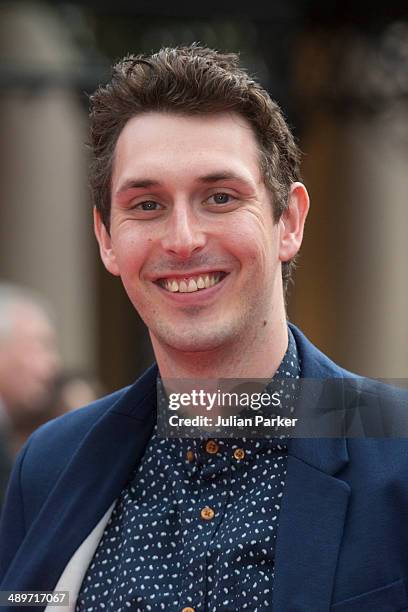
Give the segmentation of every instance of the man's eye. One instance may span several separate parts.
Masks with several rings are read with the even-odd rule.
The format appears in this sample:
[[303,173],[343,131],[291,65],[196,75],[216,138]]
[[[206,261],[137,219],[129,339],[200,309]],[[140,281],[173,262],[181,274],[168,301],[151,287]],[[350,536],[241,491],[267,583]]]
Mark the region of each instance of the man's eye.
[[161,205],[158,203],[154,201],[145,201],[136,205],[135,208],[140,210],[147,211],[155,211],[160,209]]
[[211,196],[208,200],[209,203],[220,204],[227,204],[231,201],[232,197],[232,196],[226,193],[216,193]]

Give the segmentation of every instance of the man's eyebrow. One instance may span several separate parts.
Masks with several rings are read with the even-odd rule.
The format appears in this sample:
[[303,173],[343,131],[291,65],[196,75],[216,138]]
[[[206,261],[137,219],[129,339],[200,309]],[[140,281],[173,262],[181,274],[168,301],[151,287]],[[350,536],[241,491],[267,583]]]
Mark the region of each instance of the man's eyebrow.
[[199,177],[197,182],[207,183],[211,183],[224,180],[234,180],[242,182],[247,184],[251,184],[251,180],[250,182],[246,177],[240,175],[233,172],[217,172],[213,173]]
[[118,189],[116,192],[117,194],[121,194],[131,189],[136,189],[141,188],[139,189],[154,187],[159,186],[160,182],[156,180],[147,178],[145,179],[138,179],[140,180],[132,179],[126,180]]
[[[196,181],[201,183],[208,184],[224,180],[235,180],[251,186],[251,181],[240,175],[233,172],[215,172],[198,177]],[[160,181],[148,178],[142,178],[140,179],[131,179],[125,180],[123,184],[116,190],[116,195],[120,195],[129,190],[134,189],[146,189],[161,186]]]

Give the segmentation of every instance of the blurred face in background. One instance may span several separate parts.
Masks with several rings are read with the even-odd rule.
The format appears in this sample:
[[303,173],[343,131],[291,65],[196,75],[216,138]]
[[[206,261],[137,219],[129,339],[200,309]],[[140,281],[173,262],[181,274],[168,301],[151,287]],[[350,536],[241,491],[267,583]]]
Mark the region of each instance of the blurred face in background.
[[12,419],[20,413],[24,413],[41,410],[46,403],[60,364],[60,360],[56,340],[56,334],[52,324],[47,315],[34,305],[26,304],[16,304],[10,313],[9,329],[5,330],[0,338],[0,398],[4,403],[7,411]]

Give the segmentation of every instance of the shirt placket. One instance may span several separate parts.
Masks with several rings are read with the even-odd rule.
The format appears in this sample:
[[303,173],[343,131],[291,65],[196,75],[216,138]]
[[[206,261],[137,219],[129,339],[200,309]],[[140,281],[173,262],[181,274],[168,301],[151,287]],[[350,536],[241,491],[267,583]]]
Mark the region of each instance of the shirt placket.
[[183,568],[180,595],[180,612],[198,612],[205,611],[207,567],[209,560],[209,548],[216,535],[217,530],[223,518],[228,497],[229,485],[231,474],[230,460],[221,442],[212,439],[203,441],[193,441],[191,446],[185,454],[190,465],[186,468],[190,475],[189,484],[189,496],[179,505],[183,540]]

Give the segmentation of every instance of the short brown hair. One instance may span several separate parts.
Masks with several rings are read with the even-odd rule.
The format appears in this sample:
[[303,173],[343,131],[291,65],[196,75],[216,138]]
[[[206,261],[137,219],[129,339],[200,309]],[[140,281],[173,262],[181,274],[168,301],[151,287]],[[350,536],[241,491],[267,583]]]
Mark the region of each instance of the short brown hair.
[[[104,86],[100,86],[90,98],[90,144],[93,155],[90,178],[93,201],[108,231],[110,220],[112,166],[117,139],[128,120],[141,113],[152,111],[163,111],[191,115],[209,114],[221,112],[235,112],[246,118],[252,126],[260,147],[260,165],[265,183],[272,195],[274,219],[276,223],[288,205],[288,196],[291,184],[300,178],[300,152],[278,105],[272,100],[267,92],[240,67],[238,54],[226,54],[194,44],[186,47],[164,48],[152,55],[128,55],[114,65],[111,81]],[[294,264],[293,260],[282,264],[283,283],[286,290]]]

